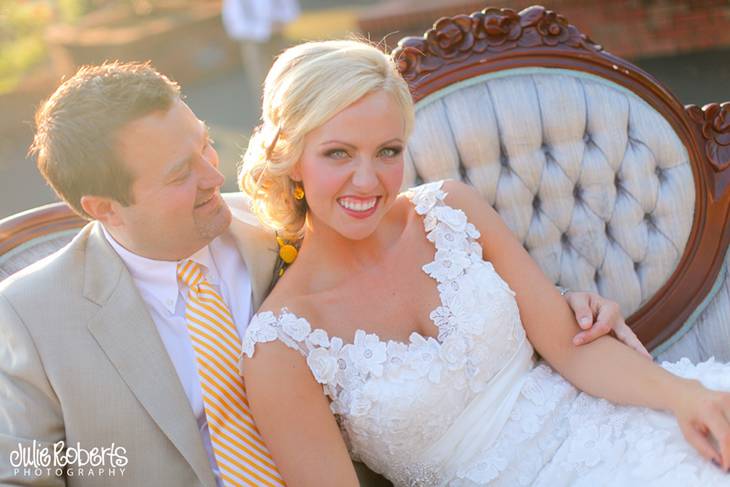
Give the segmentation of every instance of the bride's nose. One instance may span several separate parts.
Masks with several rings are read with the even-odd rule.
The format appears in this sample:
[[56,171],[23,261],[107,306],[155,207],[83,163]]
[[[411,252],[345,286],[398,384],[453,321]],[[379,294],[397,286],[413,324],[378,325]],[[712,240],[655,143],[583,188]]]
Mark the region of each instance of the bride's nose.
[[368,158],[363,158],[358,163],[352,176],[352,185],[364,193],[365,193],[376,188],[378,184],[378,179],[376,170],[374,166],[374,161]]

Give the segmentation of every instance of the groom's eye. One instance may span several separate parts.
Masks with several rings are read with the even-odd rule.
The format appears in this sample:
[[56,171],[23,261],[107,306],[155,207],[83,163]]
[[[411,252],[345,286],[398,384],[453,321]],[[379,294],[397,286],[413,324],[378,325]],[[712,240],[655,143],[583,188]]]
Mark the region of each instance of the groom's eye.
[[170,184],[180,184],[184,182],[189,178],[190,172],[189,168],[180,171],[173,175],[173,176],[169,181]]
[[178,177],[177,177],[170,182],[173,184],[180,184],[186,181],[188,177],[189,174],[185,174]]

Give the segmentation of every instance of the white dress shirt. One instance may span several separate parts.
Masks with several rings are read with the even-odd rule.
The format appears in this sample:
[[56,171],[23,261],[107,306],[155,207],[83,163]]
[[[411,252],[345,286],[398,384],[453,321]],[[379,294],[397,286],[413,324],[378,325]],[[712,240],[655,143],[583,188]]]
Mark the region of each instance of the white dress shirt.
[[[197,368],[197,361],[188,332],[184,316],[187,297],[187,287],[177,281],[177,262],[148,259],[131,252],[116,242],[102,225],[105,237],[124,262],[149,310],[150,314],[177,373],[197,421],[202,440],[219,487],[223,487],[212,447]],[[225,233],[212,241],[189,258],[202,265],[207,269],[205,276],[221,295],[228,307],[241,338],[252,316],[252,289],[250,279],[244,262],[231,236]]]

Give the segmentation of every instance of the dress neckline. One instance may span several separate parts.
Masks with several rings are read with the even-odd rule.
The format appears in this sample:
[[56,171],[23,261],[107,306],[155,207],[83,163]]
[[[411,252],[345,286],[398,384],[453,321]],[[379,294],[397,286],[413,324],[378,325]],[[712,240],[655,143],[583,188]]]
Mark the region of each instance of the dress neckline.
[[[438,238],[431,237],[440,219],[450,219],[446,215],[431,217],[434,208],[444,208],[453,212],[458,212],[463,219],[464,233],[470,237],[475,238],[479,235],[473,225],[467,222],[464,214],[461,210],[452,208],[447,205],[443,201],[447,194],[442,190],[443,180],[414,187],[405,194],[415,207],[415,211],[422,217],[426,238],[434,244],[434,255],[432,260],[422,266],[422,270],[435,281],[440,302],[429,314],[429,320],[438,332],[437,336],[424,335],[417,330],[410,333],[408,342],[395,339],[382,339],[377,333],[358,328],[354,331],[353,339],[347,341],[340,337],[332,335],[322,328],[314,328],[308,320],[288,310],[286,306],[280,308],[279,312],[267,311],[255,314],[252,318],[268,316],[278,321],[286,315],[305,322],[310,329],[310,334],[315,333],[324,334],[328,340],[336,339],[340,341],[342,346],[353,345],[358,341],[358,337],[374,337],[387,348],[390,345],[410,347],[424,343],[434,343],[440,348],[443,344],[443,331],[436,318],[438,311],[449,307],[444,296],[444,280],[433,269],[429,269],[437,264],[442,251]],[[459,278],[462,273],[458,273],[452,280]],[[464,269],[469,266],[463,265]]]

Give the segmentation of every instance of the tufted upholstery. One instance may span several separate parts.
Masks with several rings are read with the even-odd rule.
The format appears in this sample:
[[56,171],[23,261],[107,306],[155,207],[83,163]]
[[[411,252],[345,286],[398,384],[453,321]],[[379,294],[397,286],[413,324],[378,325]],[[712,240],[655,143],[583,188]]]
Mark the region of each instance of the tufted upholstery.
[[573,289],[592,290],[617,301],[627,317],[653,296],[676,268],[691,230],[695,196],[691,167],[684,146],[664,118],[634,94],[609,81],[591,75],[557,69],[521,68],[469,79],[427,97],[417,105],[417,123],[408,147],[406,184],[443,178],[459,178],[471,182],[497,210],[553,282]]
[[0,282],[12,274],[45,257],[58,250],[72,240],[74,236],[78,233],[78,229],[72,229],[48,234],[34,239],[24,243],[3,254],[0,254]]
[[728,277],[730,270],[730,254],[728,252],[719,275],[716,279],[712,291],[688,319],[682,328],[675,335],[653,352],[659,361],[676,361],[683,357],[687,357],[695,363],[713,357],[724,362],[730,362],[730,281]]

